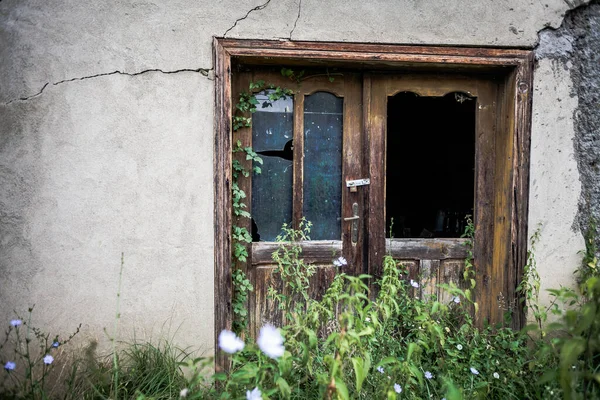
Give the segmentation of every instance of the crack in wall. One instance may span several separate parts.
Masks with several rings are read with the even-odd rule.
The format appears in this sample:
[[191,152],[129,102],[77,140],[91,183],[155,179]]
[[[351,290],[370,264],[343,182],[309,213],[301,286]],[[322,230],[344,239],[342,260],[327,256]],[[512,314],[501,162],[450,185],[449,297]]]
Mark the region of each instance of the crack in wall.
[[57,86],[64,83],[84,80],[113,75],[119,75],[136,76],[152,72],[156,72],[164,74],[175,74],[185,72],[199,73],[208,79],[213,80],[208,74],[214,69],[212,68],[199,68],[195,69],[187,68],[169,71],[165,71],[161,69],[147,69],[142,71],[130,73],[117,70],[110,72],[97,74],[81,77],[71,78],[52,83],[50,82],[45,83],[37,93],[29,96],[17,98],[1,104],[6,106],[14,102],[21,101],[27,101],[42,95],[48,86]]
[[292,37],[294,30],[295,32],[296,27],[301,15],[302,0],[299,0],[298,5],[298,11],[296,19],[295,19],[293,27],[289,35],[289,40],[293,40]]
[[223,35],[223,37],[226,37],[227,33],[228,33],[236,27],[239,22],[245,20],[251,13],[255,11],[259,11],[267,7],[271,0],[267,0],[265,3],[255,7],[251,9],[242,17],[237,19],[231,27],[227,29]]

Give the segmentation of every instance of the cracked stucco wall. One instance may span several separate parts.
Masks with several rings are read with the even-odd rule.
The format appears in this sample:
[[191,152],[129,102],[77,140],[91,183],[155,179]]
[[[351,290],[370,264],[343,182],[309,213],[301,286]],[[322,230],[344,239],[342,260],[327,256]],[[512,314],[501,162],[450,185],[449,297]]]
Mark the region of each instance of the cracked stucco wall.
[[[121,252],[125,253],[121,324],[123,337],[151,335],[170,334],[181,346],[212,349],[213,309],[213,122],[212,37],[363,42],[521,47],[534,48],[540,30],[560,27],[566,12],[585,2],[572,0],[532,0],[423,2],[412,0],[343,1],[299,0],[150,1],[136,0],[109,3],[65,0],[1,0],[0,5],[0,233],[0,319],[8,320],[14,309],[22,313],[34,303],[37,324],[64,333],[82,321],[85,337],[103,337],[102,329],[113,324]],[[541,275],[546,278],[568,269],[582,245],[580,233],[573,226],[582,189],[573,141],[578,128],[572,117],[580,105],[579,84],[567,63],[538,52],[533,122],[531,223],[543,222],[547,242],[542,248]]]
[[[553,266],[542,275],[542,289],[574,284],[573,267],[580,263],[581,257],[572,250],[584,248],[583,234],[587,229],[591,217],[600,220],[600,94],[600,2],[596,1],[569,11],[560,27],[556,29],[548,28],[540,32],[539,44],[536,49],[536,99],[534,105],[532,140],[532,162],[530,217],[530,230],[539,229],[541,235],[537,251],[539,266]],[[545,100],[555,104],[549,113],[551,104],[544,105]],[[543,291],[545,300],[549,296]]]

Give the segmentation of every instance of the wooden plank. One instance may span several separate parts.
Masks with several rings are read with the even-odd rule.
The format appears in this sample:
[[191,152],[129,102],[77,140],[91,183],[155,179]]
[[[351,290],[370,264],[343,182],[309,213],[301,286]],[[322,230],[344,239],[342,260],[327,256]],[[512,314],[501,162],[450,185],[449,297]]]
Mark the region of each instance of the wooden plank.
[[284,293],[284,288],[283,283],[277,274],[274,273],[274,265],[257,267],[255,272],[256,280],[253,282],[254,288],[252,295],[252,300],[255,306],[254,311],[250,318],[250,334],[254,337],[258,337],[259,329],[266,324],[271,324],[277,327],[282,326],[283,318],[282,312],[279,309],[277,301],[269,297],[267,294],[271,286],[280,293]]
[[494,250],[493,257],[493,271],[492,284],[493,292],[489,293],[492,310],[492,322],[497,323],[503,323],[506,306],[513,303],[510,297],[514,296],[515,283],[511,284],[509,280],[514,278],[510,260],[511,243],[512,209],[513,174],[514,142],[514,120],[511,112],[514,108],[514,97],[510,95],[511,88],[504,83],[499,88],[497,95],[498,110],[497,119],[496,147],[495,204],[495,225],[493,241]]
[[481,79],[472,74],[468,75],[447,73],[448,74],[414,74],[410,75],[400,74],[392,75],[388,74],[378,74],[377,76],[387,81],[386,92],[386,96],[394,96],[401,92],[411,92],[426,97],[440,97],[453,92],[459,92],[466,93],[474,97],[478,97],[479,82]]
[[[364,196],[365,186],[357,187],[355,193],[344,185],[347,180],[367,178],[363,169],[364,163],[362,113],[362,80],[359,74],[348,74],[344,77],[345,81],[344,116],[343,125],[343,153],[342,160],[343,164],[342,185],[342,218],[343,254],[349,264],[349,268],[343,271],[355,275],[361,274],[364,268],[363,264],[364,244],[364,217],[367,212],[364,202]],[[357,204],[360,218],[358,222],[358,233],[356,243],[352,243],[352,221],[344,221],[343,218],[353,216],[353,204]]]
[[293,152],[293,188],[293,225],[294,229],[299,229],[299,225],[303,215],[303,193],[304,171],[304,94],[298,93],[294,98],[294,122],[293,143],[294,147]]
[[520,63],[515,72],[515,77],[509,82],[515,88],[510,92],[514,97],[514,123],[515,127],[514,142],[514,155],[512,168],[514,172],[513,178],[512,215],[510,261],[509,271],[515,275],[509,275],[509,287],[508,296],[518,303],[517,312],[513,314],[513,328],[518,329],[522,328],[526,322],[525,316],[519,300],[519,294],[514,290],[522,278],[527,257],[528,235],[528,227],[527,223],[528,215],[529,185],[530,141],[531,133],[531,115],[533,88],[533,67],[534,59],[533,52],[529,52],[524,60]]
[[515,66],[519,64],[521,58],[495,58],[475,56],[449,55],[403,54],[362,52],[325,51],[311,50],[304,50],[300,52],[293,49],[277,49],[265,48],[258,54],[256,49],[252,48],[236,48],[230,50],[231,54],[236,57],[253,56],[259,56],[266,59],[275,58],[302,59],[310,59],[312,62],[317,61],[341,60],[349,62],[363,62],[374,61],[386,63],[393,62],[398,64],[407,63],[427,64],[436,63],[459,65],[482,66]]
[[[231,329],[232,319],[231,301],[232,297],[231,268],[231,146],[231,70],[230,57],[219,41],[215,39],[213,43],[215,60],[215,106],[217,111],[215,115],[215,127],[214,160],[214,233],[215,237],[214,248],[215,267],[214,274],[214,344],[217,345],[219,332],[224,329]],[[227,368],[228,362],[223,352],[215,351],[215,370],[219,371]]]
[[479,313],[475,317],[476,322],[480,327],[484,325],[484,321],[491,321],[492,315],[490,294],[492,290],[493,266],[493,247],[490,242],[493,237],[495,228],[494,213],[495,153],[496,148],[495,143],[496,115],[494,102],[496,98],[489,83],[482,83],[479,90],[479,96],[477,100],[476,132],[475,211],[474,221],[475,227],[474,252],[474,264],[476,269],[477,293],[476,301],[479,305]]
[[[449,284],[453,283],[459,288],[464,290],[470,287],[470,284],[464,280],[463,276],[464,270],[464,260],[449,259],[441,261],[438,271],[438,282],[441,283]],[[453,297],[448,291],[438,288],[437,296],[439,301],[447,304],[451,302]]]
[[[371,104],[371,78],[369,74],[363,74],[362,83],[362,138],[363,160],[362,171],[366,176],[370,178],[370,140],[369,136]],[[371,208],[370,203],[371,189],[371,185],[366,185],[362,191],[362,201],[364,206],[362,214],[363,220],[363,226],[360,233],[364,235],[361,243],[363,244],[362,271],[359,271],[363,274],[371,274],[375,271],[371,271],[370,264],[371,260],[369,255],[371,251],[371,242],[370,235],[371,231],[370,212]],[[376,287],[370,285],[373,297],[376,295]]]
[[[336,258],[340,256],[342,252],[342,245],[340,241],[316,241],[301,242],[302,250],[302,258],[308,263],[318,263],[331,262]],[[262,265],[273,264],[272,255],[279,247],[280,243],[270,242],[256,242],[252,244],[253,264]]]
[[366,74],[363,84],[370,89],[371,93],[370,103],[365,103],[366,108],[365,113],[368,120],[366,133],[367,137],[368,161],[370,181],[368,196],[369,211],[368,236],[368,268],[369,274],[376,278],[380,277],[382,273],[382,263],[385,251],[385,170],[387,119],[387,93],[386,81],[380,77],[374,77]]
[[310,281],[310,285],[309,294],[312,299],[320,300],[329,288],[335,277],[338,272],[338,269],[330,264],[328,265],[316,265],[316,270],[315,274],[311,277]]
[[514,59],[526,58],[529,51],[517,49],[476,48],[472,47],[453,47],[381,44],[343,43],[307,42],[299,41],[271,41],[223,39],[222,43],[234,55],[240,55],[243,50],[256,50],[268,56],[272,55],[268,50],[289,50],[301,56],[305,53],[312,52],[330,53],[334,52],[379,54],[390,55],[427,55],[440,57],[449,56],[468,58],[487,58],[505,60],[512,63]]
[[467,254],[467,246],[466,248],[467,239],[445,238],[427,238],[425,239],[386,239],[386,253],[391,254],[394,258],[403,259],[420,259],[439,260],[453,258],[466,258]]
[[403,273],[401,278],[407,282],[407,292],[409,296],[417,298],[421,298],[421,287],[417,288],[412,287],[409,282],[412,280],[419,282],[419,275],[420,263],[418,260],[408,259],[395,259],[399,265],[401,270],[403,269],[406,270],[406,274]]
[[438,282],[438,272],[441,263],[439,259],[432,260],[426,259],[420,260],[420,266],[419,270],[420,274],[420,279],[419,281],[421,289],[421,299],[430,299],[433,295],[437,297],[438,291],[437,284],[445,282]]

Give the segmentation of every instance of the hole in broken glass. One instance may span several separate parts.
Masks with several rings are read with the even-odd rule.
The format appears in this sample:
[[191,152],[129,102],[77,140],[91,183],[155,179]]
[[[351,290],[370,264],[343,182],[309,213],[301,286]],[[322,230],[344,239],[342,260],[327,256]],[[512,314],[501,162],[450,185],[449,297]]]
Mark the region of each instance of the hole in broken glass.
[[283,159],[293,161],[293,139],[285,143],[283,150],[271,150],[257,151],[257,155],[258,154],[265,156],[279,157]]

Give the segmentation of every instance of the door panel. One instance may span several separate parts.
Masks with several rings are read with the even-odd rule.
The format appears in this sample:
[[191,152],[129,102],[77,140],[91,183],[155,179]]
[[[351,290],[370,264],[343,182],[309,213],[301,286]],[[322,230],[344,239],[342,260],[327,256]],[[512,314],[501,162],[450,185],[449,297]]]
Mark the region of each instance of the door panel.
[[[467,254],[463,239],[424,238],[404,239],[385,239],[386,231],[386,176],[393,171],[386,171],[386,157],[401,156],[403,152],[416,150],[412,149],[392,149],[387,147],[387,125],[388,99],[398,93],[409,92],[424,97],[440,97],[455,92],[457,101],[470,100],[475,102],[475,146],[474,197],[473,202],[476,243],[484,243],[494,236],[495,206],[489,199],[494,199],[495,153],[498,84],[493,78],[453,75],[372,75],[365,79],[365,86],[369,87],[367,131],[369,147],[369,164],[371,183],[369,198],[370,209],[369,218],[369,244],[368,249],[370,274],[381,275],[381,262],[384,254],[390,254],[409,268],[409,278],[419,282],[421,286],[415,293],[421,296],[434,294],[445,301],[449,296],[434,285],[453,282],[459,287],[466,288],[462,278],[465,258]],[[493,246],[475,246],[474,261],[479,279],[483,282],[494,276],[502,277],[502,273],[492,269],[492,256]],[[491,299],[494,294],[484,288],[477,287],[479,292],[480,320],[502,320]],[[407,166],[403,174],[420,174],[419,167]],[[409,185],[401,188],[410,196],[419,196]],[[501,291],[503,282],[494,282],[495,291]],[[427,148],[417,150],[422,151],[425,163],[427,156]],[[451,192],[439,192],[439,196],[453,196]],[[489,282],[484,285],[489,289]]]
[[[262,116],[258,116],[259,123],[235,132],[234,139],[242,140],[244,146],[252,146],[254,141],[260,144],[258,154],[262,157],[280,157],[283,150],[292,150],[285,154],[293,170],[282,168],[271,171],[263,170],[263,174],[253,177],[256,181],[265,178],[270,180],[269,190],[277,190],[276,183],[288,179],[281,174],[293,174],[291,191],[283,184],[279,189],[288,192],[283,197],[291,196],[292,210],[289,226],[298,228],[305,215],[313,224],[314,238],[328,240],[313,240],[301,243],[303,260],[316,266],[316,274],[311,277],[309,293],[315,298],[321,297],[338,272],[352,273],[362,271],[363,243],[364,235],[359,231],[352,237],[352,222],[343,220],[353,215],[355,206],[358,211],[358,228],[363,229],[364,195],[361,188],[351,192],[344,183],[348,180],[363,178],[363,140],[360,75],[350,73],[339,76],[332,82],[325,76],[307,76],[299,84],[281,77],[278,73],[263,71],[238,74],[237,90],[244,90],[251,81],[263,80],[270,84],[292,89],[294,93],[293,100],[293,111],[292,122],[273,121],[271,127],[264,125]],[[248,247],[249,261],[237,266],[245,270],[255,290],[248,295],[249,333],[256,336],[261,326],[268,322],[278,326],[283,322],[281,313],[267,294],[271,285],[281,293],[284,288],[275,271],[276,265],[272,259],[272,254],[280,245],[273,240],[273,235],[261,235],[260,241],[255,241]],[[281,146],[288,138],[279,140],[278,153],[262,149],[264,142],[273,142],[272,135],[287,135],[282,123],[294,127],[290,135],[293,140],[292,146],[285,149]],[[271,204],[262,200],[260,215],[267,219],[280,204]],[[253,204],[256,187],[249,179],[243,185],[249,201]],[[341,268],[333,266],[332,260],[343,255],[349,264]],[[239,220],[251,229],[250,222]],[[261,226],[256,225],[255,230],[260,234]],[[280,192],[273,199],[282,197]],[[269,136],[266,140],[261,135]]]

